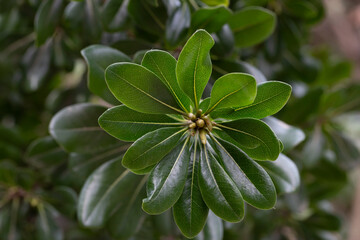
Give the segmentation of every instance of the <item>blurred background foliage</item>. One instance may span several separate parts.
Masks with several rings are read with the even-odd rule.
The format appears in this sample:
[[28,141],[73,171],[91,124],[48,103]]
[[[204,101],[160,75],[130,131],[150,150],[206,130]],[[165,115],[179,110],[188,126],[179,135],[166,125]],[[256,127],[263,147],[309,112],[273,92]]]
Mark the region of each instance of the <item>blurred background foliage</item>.
[[[300,187],[292,194],[280,195],[275,210],[260,211],[248,206],[245,220],[238,224],[223,223],[217,218],[210,216],[205,229],[196,239],[262,239],[356,239],[356,227],[359,223],[359,206],[356,205],[356,182],[360,173],[358,169],[360,138],[360,89],[358,69],[359,53],[350,38],[359,40],[356,31],[360,30],[360,7],[356,7],[356,1],[343,1],[340,12],[337,1],[305,0],[301,1],[285,0],[94,0],[73,1],[62,0],[0,0],[0,209],[0,239],[22,239],[183,239],[173,222],[170,212],[157,216],[144,216],[131,229],[119,230],[116,224],[123,218],[116,210],[105,226],[91,231],[77,223],[76,210],[79,193],[88,176],[103,163],[119,157],[126,147],[114,142],[111,147],[92,152],[87,151],[97,142],[85,143],[71,147],[61,146],[49,135],[48,125],[54,114],[68,105],[90,102],[109,107],[117,102],[107,91],[105,83],[98,80],[106,67],[126,54],[135,62],[140,62],[146,50],[155,48],[170,51],[176,58],[187,38],[197,29],[203,28],[211,33],[216,42],[212,50],[213,78],[228,72],[247,72],[254,75],[258,82],[269,80],[285,81],[293,86],[293,94],[287,106],[275,116],[286,123],[301,128],[306,134],[305,140],[293,149],[284,149],[298,167],[301,175]],[[96,126],[99,112],[79,113],[79,119],[86,118],[85,126]],[[94,66],[95,71],[88,73],[85,59]],[[87,59],[88,54],[100,60],[93,63]],[[344,25],[333,25],[341,21]],[[92,50],[87,47],[96,44]]]

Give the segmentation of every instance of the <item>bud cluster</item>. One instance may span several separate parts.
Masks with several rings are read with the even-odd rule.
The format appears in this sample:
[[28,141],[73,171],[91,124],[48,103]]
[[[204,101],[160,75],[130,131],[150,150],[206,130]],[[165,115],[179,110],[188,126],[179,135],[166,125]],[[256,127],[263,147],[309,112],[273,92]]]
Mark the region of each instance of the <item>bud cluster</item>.
[[188,126],[193,136],[198,132],[199,132],[199,136],[202,143],[205,144],[206,142],[206,134],[207,132],[211,132],[214,124],[209,118],[208,116],[202,114],[202,110],[200,108],[195,115],[192,113],[188,114]]

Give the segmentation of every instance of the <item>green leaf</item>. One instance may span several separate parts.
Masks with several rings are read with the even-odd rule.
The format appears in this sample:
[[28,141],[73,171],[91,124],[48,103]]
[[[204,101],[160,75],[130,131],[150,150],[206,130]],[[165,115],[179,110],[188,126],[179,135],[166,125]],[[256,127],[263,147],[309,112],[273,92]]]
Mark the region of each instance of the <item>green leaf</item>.
[[305,135],[303,131],[299,128],[289,125],[282,121],[276,118],[272,117],[268,117],[264,119],[263,119],[265,123],[267,123],[272,130],[273,130],[276,135],[281,141],[283,143],[284,147],[283,151],[287,151],[295,147],[296,146],[305,139]]
[[128,56],[117,50],[106,46],[100,45],[92,45],[80,51],[83,57],[84,57],[87,63],[88,67],[88,87],[91,92],[99,96],[110,103],[117,104],[119,103],[114,97],[111,93],[106,84],[105,79],[105,70],[110,64],[118,62],[130,62],[131,60]]
[[71,218],[75,216],[77,204],[77,200],[78,200],[76,192],[71,188],[64,186],[57,186],[44,198],[49,202],[60,212],[66,216],[70,217]]
[[185,45],[181,52],[179,56],[178,61],[176,68],[176,75],[180,86],[183,90],[191,99],[195,105],[195,108],[198,109],[198,105],[200,101],[202,94],[209,79],[211,74],[212,68],[210,56],[209,52],[211,48],[214,44],[214,41],[210,35],[206,31],[202,30],[198,30],[191,36]]
[[[211,150],[210,151],[211,146],[208,143],[200,147],[201,151],[201,156],[199,174],[199,185],[202,196],[206,204],[216,215],[229,222],[240,222],[244,216],[244,203],[240,192],[235,184],[219,163]],[[211,139],[207,140],[211,142]]]
[[314,128],[313,130],[307,138],[307,139],[302,150],[301,158],[302,158],[304,166],[308,167],[312,167],[316,165],[321,159],[325,150],[326,139],[323,133],[321,125],[317,124]]
[[194,238],[196,240],[223,240],[224,230],[223,221],[218,217],[211,211],[209,211],[209,215],[208,216],[207,221],[203,230],[199,235]]
[[222,26],[226,23],[228,19],[231,15],[231,12],[227,7],[223,6],[217,6],[219,7],[207,8],[201,8],[192,14],[191,21],[191,26],[192,32],[198,29],[204,29],[210,33],[216,32],[220,30]]
[[76,104],[63,109],[54,116],[51,121],[49,127],[49,131],[53,138],[68,152],[89,153],[103,150],[107,148],[111,145],[117,144],[119,141],[109,135],[99,127],[97,120],[102,113],[107,109],[101,106],[90,104]]
[[128,14],[127,9],[129,0],[107,0],[104,5],[101,12],[101,17],[102,23],[105,29],[106,30],[110,32],[114,32],[122,30],[128,21]]
[[63,233],[56,221],[60,216],[58,215],[60,215],[52,206],[48,204],[41,203],[37,206],[39,214],[39,215],[37,219],[36,220],[36,239],[41,240],[46,240],[50,239],[57,240],[62,240],[63,238]]
[[214,6],[223,5],[228,6],[229,4],[229,0],[201,0],[201,1],[210,6]]
[[263,41],[270,36],[273,32],[275,28],[276,24],[276,15],[272,12],[266,9],[259,7],[247,7],[233,14],[228,21],[228,25],[229,24],[234,33],[236,44],[239,47],[249,47],[257,44]]
[[209,96],[208,98],[201,100],[199,107],[200,110],[201,108],[203,112],[206,112],[208,109],[210,105],[210,102],[211,100]]
[[125,154],[122,162],[125,167],[136,173],[141,170],[151,167],[155,165],[165,157],[178,143],[181,137],[186,130],[186,128],[162,128],[146,134],[140,138],[129,148]]
[[279,194],[292,192],[296,190],[300,184],[300,177],[299,172],[296,165],[286,156],[284,154],[280,154],[277,160],[272,162],[268,161],[259,161],[258,163],[267,171],[271,178]]
[[181,196],[174,206],[173,209],[174,220],[181,231],[187,238],[191,238],[197,235],[203,228],[206,222],[208,214],[208,208],[204,202],[202,198],[200,190],[198,184],[198,174],[200,155],[200,150],[198,144],[193,143],[191,150],[191,158],[187,173],[187,177],[184,189]]
[[234,145],[221,139],[217,140],[213,140],[217,143],[212,146],[218,153],[218,160],[237,187],[241,193],[244,200],[253,206],[262,209],[269,209],[275,206],[276,200],[276,191],[273,183],[266,171],[253,160],[247,156],[244,152]]
[[114,209],[121,207],[125,207],[124,205],[132,204],[131,203],[130,199],[138,194],[139,184],[143,183],[144,185],[143,177],[133,174],[128,170],[124,169],[121,165],[121,160],[117,159],[104,164],[95,171],[88,179],[82,189],[79,197],[78,214],[78,218],[81,223],[82,224],[87,227],[96,228],[102,227],[114,213]]
[[111,135],[121,140],[126,141],[135,141],[147,133],[151,132],[160,128],[172,126],[178,126],[184,124],[164,115],[152,114],[148,114],[135,111],[129,108],[124,105],[120,105],[109,109],[102,114],[99,118],[99,125],[107,132]]
[[110,90],[118,100],[122,102],[128,107],[140,112],[155,114],[165,114],[182,113],[182,111],[177,108],[178,106],[175,100],[167,88],[157,76],[143,66],[131,63],[116,63],[111,65],[106,69],[105,74],[106,81]]
[[180,87],[176,77],[176,66],[177,62],[175,58],[170,54],[164,51],[158,50],[151,50],[146,53],[143,59],[141,64],[146,68],[155,73],[158,77],[168,88],[176,100],[179,106],[186,112],[190,112],[191,108],[191,101],[189,97],[184,93]]
[[147,198],[143,199],[143,203],[142,206],[145,211],[150,214],[159,214],[164,212],[175,204],[181,195],[184,188],[187,175],[187,171],[190,159],[190,155],[188,143],[189,139],[188,137],[187,139],[178,144],[177,146],[160,161],[152,171],[147,182]]
[[258,85],[256,97],[252,104],[233,109],[225,109],[215,112],[211,115],[214,119],[219,117],[227,119],[233,119],[246,118],[248,117],[260,119],[276,113],[282,109],[288,100],[290,96],[291,92],[291,86],[285,83],[274,81],[270,81]]
[[173,10],[171,14],[168,18],[166,22],[166,30],[165,35],[166,43],[171,47],[176,47],[187,35],[188,30],[190,26],[191,16],[190,8],[189,7],[186,1],[183,1],[180,6]]
[[49,136],[42,138],[36,140],[31,143],[27,150],[26,157],[26,161],[37,168],[44,170],[48,168],[53,168],[66,161],[67,159],[67,154],[57,143],[52,137]]
[[[216,35],[214,32],[212,35],[215,41],[215,44],[212,50],[212,54],[213,54],[220,57],[225,57],[230,55],[233,50],[235,45],[235,41],[233,33],[228,24],[224,24],[219,31],[216,32]],[[213,67],[214,69],[214,64]]]
[[133,236],[137,232],[141,229],[143,222],[146,217],[146,213],[141,209],[142,200],[146,195],[146,189],[145,184],[148,177],[143,177],[140,183],[136,186],[128,197],[128,199],[124,199],[124,203],[119,206],[114,214],[107,223],[107,228],[113,238],[120,239],[127,239]]
[[209,108],[205,113],[209,113],[215,109],[223,108],[238,107],[251,104],[254,100],[256,95],[256,81],[251,75],[239,73],[230,73],[216,80],[212,88],[211,95],[210,104]]
[[276,136],[269,126],[260,120],[248,118],[249,119],[241,119],[229,122],[222,123],[217,125],[227,134],[236,141],[236,145],[248,155],[252,158],[259,160],[275,160],[278,158],[280,151],[280,145],[278,140]]
[[36,13],[34,26],[35,24],[36,40],[36,45],[39,46],[45,43],[47,39],[53,35],[54,31],[60,20],[63,12],[65,0],[47,0],[43,1]]

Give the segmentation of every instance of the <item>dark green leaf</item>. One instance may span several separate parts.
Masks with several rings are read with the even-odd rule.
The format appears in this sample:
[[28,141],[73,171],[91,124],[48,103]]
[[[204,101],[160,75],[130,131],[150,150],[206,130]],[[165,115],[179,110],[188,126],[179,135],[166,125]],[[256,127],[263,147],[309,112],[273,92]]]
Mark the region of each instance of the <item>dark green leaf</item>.
[[[215,44],[212,50],[212,53],[218,56],[226,56],[230,54],[234,48],[235,44],[235,41],[233,33],[228,24],[224,24],[219,31],[212,35],[215,41]],[[214,64],[213,67],[214,69]]]
[[199,185],[202,196],[206,204],[216,215],[229,222],[237,222],[241,221],[244,215],[244,203],[240,192],[235,184],[216,159],[213,152],[209,149],[211,147],[208,143],[200,147],[201,151],[201,156],[199,174]]
[[63,233],[60,227],[56,224],[56,219],[59,218],[59,213],[50,205],[42,203],[41,203],[37,206],[39,214],[39,215],[36,221],[36,225],[37,229],[36,234],[36,239],[41,240],[46,240],[50,239],[57,240],[62,240],[63,238]]
[[241,150],[234,145],[221,139],[218,140],[214,139],[216,143],[213,147],[218,153],[218,160],[237,187],[241,193],[245,201],[254,206],[261,209],[270,209],[276,204],[276,191],[271,179],[264,169],[249,157]]
[[206,112],[208,110],[210,103],[211,100],[210,97],[202,100],[201,101],[199,107],[200,110],[201,108],[203,112]]
[[305,139],[305,135],[303,131],[300,129],[287,124],[284,122],[276,118],[272,117],[268,117],[264,119],[264,120],[274,132],[276,135],[281,141],[284,146],[284,151],[288,151],[296,146]]
[[296,166],[288,157],[283,154],[280,154],[278,159],[272,162],[268,161],[259,161],[258,163],[267,171],[271,178],[279,194],[284,193],[289,193],[294,191],[300,184],[300,177],[299,172]]
[[231,15],[231,11],[227,8],[224,6],[217,6],[219,7],[209,8],[201,8],[196,11],[196,12],[192,14],[191,21],[191,27],[192,31],[194,31],[198,29],[204,29],[210,33],[216,32],[220,30],[222,26],[226,23],[228,19]]
[[76,104],[63,109],[54,116],[51,121],[49,127],[49,131],[54,139],[63,147],[64,147],[66,151],[71,152],[86,153],[100,151],[107,148],[111,145],[118,143],[119,141],[109,135],[99,127],[97,120],[102,113],[107,109],[101,106],[90,104]]
[[37,34],[36,42],[37,46],[39,46],[45,43],[48,38],[52,36],[55,30],[55,29],[59,22],[63,12],[64,6],[64,0],[45,0],[47,1],[43,1],[36,14],[35,19],[35,26],[36,36]]
[[256,97],[252,104],[233,109],[224,109],[216,112],[212,114],[212,117],[215,118],[219,117],[229,119],[236,119],[249,117],[254,118],[260,119],[276,113],[281,110],[288,100],[290,96],[291,92],[291,86],[285,83],[274,81],[270,81],[258,85]]
[[177,108],[178,106],[175,100],[167,88],[159,78],[155,74],[144,67],[143,66],[131,63],[115,63],[108,67],[105,72],[105,78],[110,90],[118,100],[122,102],[127,106],[137,111],[153,114],[169,114],[182,112]]
[[107,0],[105,3],[103,8],[101,12],[101,19],[104,27],[106,31],[115,32],[121,30],[127,22],[128,20],[128,16],[127,9],[129,0]]
[[315,127],[313,131],[310,136],[309,135],[302,150],[302,161],[305,166],[310,167],[311,167],[317,164],[320,160],[324,152],[325,145],[326,141],[325,137],[322,131],[322,127],[319,125],[315,125]]
[[71,218],[75,216],[77,204],[77,200],[78,200],[76,192],[71,188],[64,186],[57,186],[47,195],[45,199],[53,205],[58,211],[67,216]]
[[200,150],[198,144],[193,143],[191,150],[191,158],[187,173],[187,177],[184,189],[181,196],[174,206],[173,209],[174,220],[181,231],[186,237],[191,238],[197,235],[203,228],[205,224],[208,213],[208,208],[204,202],[202,198],[200,190],[198,184],[198,173],[200,157]]
[[214,44],[214,41],[210,35],[206,31],[202,30],[198,30],[191,36],[182,50],[179,56],[178,62],[176,68],[176,75],[180,86],[183,90],[191,99],[195,105],[196,110],[197,109],[204,89],[210,77],[212,68],[210,56],[209,52],[211,48]]
[[223,238],[224,232],[224,228],[222,220],[218,217],[211,211],[209,211],[209,215],[208,216],[207,221],[203,230],[199,235],[194,238],[196,240],[222,240]]
[[270,36],[273,32],[275,28],[276,22],[276,15],[272,12],[266,9],[259,7],[248,7],[237,12],[232,15],[229,20],[228,23],[233,31],[235,38],[237,46],[242,47],[249,47],[259,43],[263,41]]
[[272,130],[263,122],[259,120],[248,118],[250,119],[241,119],[234,121],[222,123],[218,125],[222,130],[237,142],[235,145],[239,146],[246,154],[253,158],[257,160],[275,160],[278,158],[280,151],[280,147],[279,142],[276,136]]
[[143,177],[133,174],[128,170],[124,169],[121,165],[121,160],[117,159],[106,163],[100,167],[89,177],[81,191],[79,199],[78,214],[79,221],[85,226],[95,228],[102,227],[113,214],[118,207],[123,207],[128,204],[132,204],[130,200],[140,192],[135,189],[140,190],[139,184],[143,183]]
[[118,62],[130,62],[131,60],[128,56],[117,50],[106,46],[100,45],[92,45],[80,51],[83,57],[84,57],[87,63],[88,67],[88,87],[90,91],[99,96],[110,103],[118,104],[118,102],[111,93],[108,88],[105,81],[105,70],[110,64]]
[[190,27],[191,15],[190,9],[186,1],[182,2],[180,6],[173,10],[173,11],[166,21],[166,27],[165,38],[167,43],[170,47],[174,47],[178,45],[184,38],[187,34],[189,27]]
[[254,100],[256,95],[256,81],[251,75],[239,73],[230,73],[216,80],[212,88],[209,109],[205,112],[208,113],[215,109],[235,107],[238,107],[251,104]]
[[143,203],[142,206],[145,211],[150,214],[159,214],[167,210],[175,204],[181,195],[184,188],[187,174],[187,171],[190,159],[189,145],[189,138],[186,138],[186,140],[182,141],[169,153],[160,161],[152,171],[147,182],[147,198],[143,199]]
[[177,62],[175,58],[167,52],[159,50],[151,50],[146,53],[141,64],[148,69],[157,75],[160,80],[166,85],[176,100],[179,106],[186,112],[190,112],[191,102],[190,98],[184,93],[180,87],[176,77],[176,66]]
[[[146,134],[142,137],[137,140],[128,150],[125,154],[122,162],[125,167],[136,173],[147,168],[151,167],[155,165],[165,157],[178,143],[181,137],[186,130],[186,128],[162,128]],[[149,171],[152,169],[148,169]]]
[[120,105],[109,109],[102,114],[99,119],[99,125],[107,132],[111,135],[121,140],[126,141],[135,141],[147,133],[151,132],[160,128],[172,126],[178,126],[184,124],[165,115],[149,114],[138,112],[133,110],[129,108],[124,105]]

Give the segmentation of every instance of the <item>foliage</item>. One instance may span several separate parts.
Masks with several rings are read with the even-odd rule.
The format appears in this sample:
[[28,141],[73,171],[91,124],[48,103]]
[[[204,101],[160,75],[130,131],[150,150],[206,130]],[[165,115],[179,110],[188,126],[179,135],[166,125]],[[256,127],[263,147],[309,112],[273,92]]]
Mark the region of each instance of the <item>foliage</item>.
[[[86,0],[80,1],[46,0],[0,1],[0,72],[1,76],[0,107],[2,111],[0,133],[0,235],[10,239],[157,239],[165,236],[183,240],[183,235],[197,239],[238,239],[245,236],[249,239],[336,239],[343,230],[341,217],[333,212],[331,202],[348,184],[350,169],[356,166],[360,154],[352,139],[344,132],[343,116],[359,110],[359,85],[348,81],[352,66],[346,61],[336,58],[323,49],[315,49],[307,46],[309,30],[323,18],[324,11],[321,1],[255,0],[212,1],[188,0]],[[240,223],[223,222],[221,218],[233,222],[243,219]],[[282,109],[290,96],[291,86],[293,91],[288,104]]]

